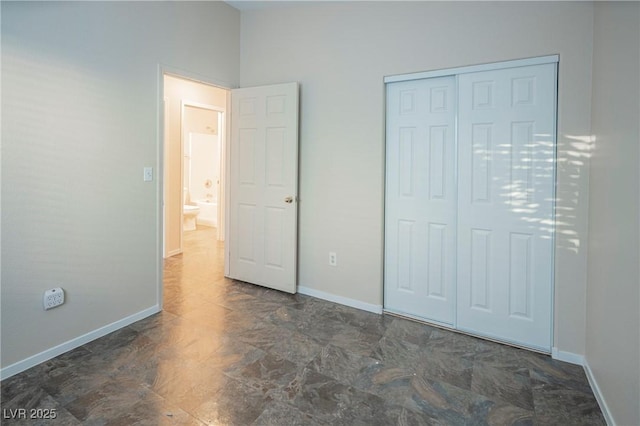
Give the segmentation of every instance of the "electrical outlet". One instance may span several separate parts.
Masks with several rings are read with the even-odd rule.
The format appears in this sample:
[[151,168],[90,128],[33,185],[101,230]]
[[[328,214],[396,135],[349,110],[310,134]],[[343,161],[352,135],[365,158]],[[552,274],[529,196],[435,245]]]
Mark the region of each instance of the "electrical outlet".
[[151,167],[144,167],[143,172],[143,180],[146,181],[152,181],[153,179],[153,168]]
[[54,308],[63,304],[65,299],[64,298],[64,290],[59,287],[45,291],[43,299],[44,310],[48,310]]
[[332,266],[337,266],[337,254],[334,252],[329,252],[329,265]]

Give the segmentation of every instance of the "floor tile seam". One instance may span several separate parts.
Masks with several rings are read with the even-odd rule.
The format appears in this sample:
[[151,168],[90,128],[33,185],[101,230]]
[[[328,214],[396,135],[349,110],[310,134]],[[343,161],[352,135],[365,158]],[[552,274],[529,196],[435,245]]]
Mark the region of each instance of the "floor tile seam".
[[[83,388],[83,393],[82,395],[78,395],[74,397],[70,400],[65,403],[57,397],[53,395],[52,396],[60,405],[66,408],[70,404],[74,402],[82,396],[99,388],[113,378],[109,376],[105,381],[98,382],[93,384],[86,388]],[[46,382],[42,384],[43,389],[50,395],[52,394],[45,389]],[[65,395],[64,393],[60,396]],[[66,383],[67,381],[62,382]]]
[[[163,401],[168,405],[175,408],[181,410],[186,413],[190,416],[205,424],[208,424],[204,420],[197,416],[195,410],[200,406],[194,407],[193,410],[186,407],[180,404],[180,401],[163,395],[159,393],[152,388],[149,388],[150,392],[152,393]],[[218,392],[214,393],[217,395]],[[192,390],[193,388],[189,389]]]
[[149,391],[164,402],[171,407],[181,410],[187,414],[191,417],[204,424],[208,424],[202,419],[201,419],[191,410],[186,409],[186,407],[181,406],[178,401],[173,400],[162,395],[157,392],[149,386]]
[[503,367],[490,364],[483,361],[474,360],[472,364],[472,378],[473,380],[474,371],[477,369],[489,369],[496,370],[503,374],[507,375],[514,378],[514,379],[519,377],[527,382],[527,386],[531,388],[533,385],[533,381],[534,379],[531,375],[531,370],[527,368],[526,371],[516,371],[509,367]]
[[415,377],[425,378],[432,381],[443,383],[449,386],[452,386],[458,389],[461,389],[468,392],[474,392],[471,388],[471,380],[468,387],[463,387],[456,383],[452,383],[452,382],[442,377],[438,377],[437,375],[426,372],[422,370],[415,370]]
[[254,310],[254,312],[249,312],[245,311],[246,307],[241,308],[240,310],[237,306],[236,308],[227,308],[235,312],[240,313],[244,315],[247,315],[258,321],[263,321],[270,315],[275,311],[269,311],[262,313],[264,314],[256,315]]
[[326,345],[330,343],[330,340],[325,339],[314,335],[314,334],[307,331],[305,330],[295,329],[292,331],[294,331],[315,342],[319,345],[324,347]]
[[[594,393],[588,387],[582,388],[578,388],[567,386],[562,384],[554,383],[543,383],[543,386],[546,385],[554,387],[553,391],[560,392],[575,392],[594,399],[596,400]],[[540,386],[532,385],[531,390],[536,393],[548,393],[551,391],[548,389],[540,389]]]
[[[512,403],[467,390],[467,392],[473,394],[473,396],[482,398],[483,401],[488,401],[494,404],[492,405],[505,405],[519,409],[530,413],[531,417],[535,416],[537,412],[534,408],[523,408]],[[413,413],[432,418],[432,414],[424,411],[420,409],[420,404],[416,402],[413,398],[408,398],[403,402],[402,407],[413,412]],[[452,408],[441,408],[433,407],[436,412],[441,410],[448,411],[453,411],[464,416],[465,418],[469,415],[473,415],[473,413],[463,413]],[[423,400],[424,403],[430,405],[428,402]],[[450,385],[460,389],[462,389],[454,385]],[[413,400],[414,404],[411,404]]]
[[[67,413],[79,422],[82,423],[82,421],[70,411],[66,408],[66,406],[62,404],[62,402],[52,395],[49,392],[42,388],[40,388],[43,392],[53,400],[58,406],[63,408]],[[77,399],[76,397],[74,400]]]
[[[157,324],[152,327],[150,327],[138,330],[137,328],[133,328],[140,333],[160,327],[166,324],[170,324],[174,322],[178,319],[177,315],[169,311],[165,311],[163,306],[160,311],[150,317],[144,319],[138,322],[142,322],[148,319],[151,321],[158,317],[162,323]],[[160,319],[160,318],[166,316],[171,318],[164,318]],[[135,325],[135,323],[131,325]]]
[[181,330],[186,329],[191,332],[195,332],[198,337],[208,336],[213,334],[218,337],[223,337],[227,335],[226,333],[222,333],[212,326],[211,326],[209,322],[201,322],[189,317],[179,316],[175,320],[176,324],[174,324],[177,330]]
[[[380,338],[370,342],[365,339],[359,342],[363,345],[354,349],[354,345],[350,342],[342,339],[337,339],[333,336],[327,343],[344,350],[350,351],[352,353],[358,355],[362,357],[367,357],[382,362],[383,360],[376,357],[374,353],[380,342]],[[372,335],[367,336],[375,338],[378,336]]]
[[[498,402],[513,406],[522,409],[531,411],[535,411],[535,403],[532,389],[527,389],[531,396],[531,407],[524,407],[520,405],[516,404],[512,401],[509,401],[496,395],[488,395],[485,393],[478,392],[472,389],[467,391],[481,397],[494,402]],[[454,384],[450,386],[455,386]]]
[[[374,362],[368,366],[375,365],[381,365],[385,367],[389,365],[382,360],[374,357],[370,355],[363,355],[352,351],[348,348],[342,347],[331,341],[323,346],[320,350],[320,354],[329,347],[333,347],[346,352],[353,358],[361,359],[366,358]],[[317,354],[311,361],[312,362],[317,358]],[[359,370],[359,374],[363,369],[364,367]],[[412,374],[416,372],[412,370]]]
[[[486,400],[503,403],[511,406],[530,411],[534,410],[530,408],[521,407],[511,402],[498,397],[489,395],[476,391],[472,389],[467,389],[440,379],[427,378],[421,377],[417,374],[416,379],[422,380],[426,380],[440,384],[441,383],[445,384],[456,389],[459,393],[469,393],[477,397],[480,397]],[[532,403],[533,401],[533,395],[532,397]]]
[[296,327],[292,328],[286,327],[271,318],[271,314],[265,316],[262,320],[267,322],[272,326],[292,332],[301,334],[305,337],[310,339],[322,346],[326,345],[329,341],[325,339],[318,337],[304,329],[300,329]]
[[200,297],[196,297],[192,296],[182,297],[179,299],[175,296],[170,296],[163,300],[163,305],[162,309],[171,312],[172,308],[186,307],[187,305],[190,310],[203,305],[207,302]]
[[[354,382],[350,381],[342,380],[334,375],[329,373],[325,371],[320,371],[313,369],[314,372],[324,375],[337,382],[341,384],[371,395],[377,396],[384,399],[384,393],[378,393],[372,392],[365,387],[359,384],[359,381],[356,379]],[[409,384],[411,381],[417,374],[413,373],[405,377],[409,379]]]
[[[427,412],[421,409],[419,404],[411,398],[406,398],[399,406],[404,409],[407,410],[421,418],[433,419],[434,416],[440,417],[438,414]],[[440,411],[441,409],[434,407],[434,411]],[[452,411],[454,410],[448,409],[444,411]],[[456,413],[463,414],[458,412]]]
[[[214,360],[217,356],[218,352],[224,349],[224,344],[219,346],[216,350],[203,360],[202,363],[205,363],[211,360]],[[250,351],[256,350],[264,353],[265,354],[258,359],[264,358],[268,352],[266,350],[248,343],[241,341],[243,345],[250,347]],[[224,375],[229,378],[231,378],[223,368],[219,367],[206,367],[210,369],[216,370]],[[225,338],[229,336],[221,336]],[[238,339],[233,339],[236,340]]]
[[[203,327],[209,327],[209,321],[203,321],[201,316],[197,316],[194,313],[195,309],[193,310],[188,310],[180,316],[185,320],[186,320]],[[228,308],[219,305],[215,305],[218,307],[230,312],[224,312],[223,315],[227,315],[233,311]],[[202,309],[202,306],[197,308]]]
[[[11,407],[16,405],[26,398],[28,399],[34,395],[32,391],[34,387],[36,390],[36,395],[38,390],[42,392],[44,396],[48,396],[52,398],[57,403],[61,405],[58,401],[41,386],[36,384],[30,386],[29,385],[30,389],[24,389],[7,399],[3,397],[0,400],[0,405],[2,406],[3,410],[7,409],[11,409]],[[26,408],[21,406],[20,406],[17,408]]]
[[[116,330],[103,336],[90,341],[80,346],[93,354],[98,355],[104,352],[101,350],[92,350],[91,345],[97,346],[99,342],[106,338],[109,339],[109,335],[113,340],[113,335],[116,333],[123,333],[128,330],[134,333],[136,337],[141,333],[133,328],[129,325],[122,328]],[[135,339],[131,339],[125,343],[120,342],[116,342],[117,344],[116,346],[108,345],[108,350],[112,351],[116,349],[120,349],[128,346]]]
[[[304,415],[311,417],[311,420],[317,423],[317,421],[316,417],[310,414],[303,411],[299,408],[292,404],[286,401],[277,401],[290,407],[294,409]],[[268,407],[265,407],[264,409],[258,416],[249,426],[261,426],[265,424],[266,423],[257,423],[260,418],[268,409]]]
[[574,378],[568,380],[561,379],[557,379],[560,381],[554,381],[553,379],[550,381],[538,378],[533,376],[534,372],[532,369],[530,372],[530,379],[532,383],[532,387],[538,387],[546,385],[548,386],[561,387],[567,390],[572,390],[579,391],[584,393],[593,394],[593,390],[591,388],[588,382],[584,382],[578,379]]
[[531,376],[532,372],[532,369],[524,365],[520,366],[516,365],[501,365],[488,362],[482,359],[477,359],[476,360],[474,356],[473,363],[474,368],[489,370],[495,370],[507,375],[520,377],[529,381],[534,380]]
[[176,318],[165,324],[143,329],[139,331],[140,335],[141,335],[154,342],[158,342],[158,338],[154,337],[154,334],[157,334],[159,338],[164,336],[172,330],[166,330],[166,327],[179,327],[179,325],[174,323],[179,318]]
[[374,333],[365,330],[360,326],[356,325],[346,322],[342,322],[336,319],[332,318],[323,318],[320,313],[314,313],[310,319],[313,323],[314,320],[321,321],[326,321],[333,325],[357,332],[370,337],[376,337],[378,342],[383,336],[383,334]]
[[[250,389],[254,389],[251,386],[236,376],[230,375],[230,373],[224,370],[220,370],[222,375],[224,375],[227,380],[234,382],[236,386],[244,390]],[[218,394],[223,392],[226,390],[221,388],[216,392],[213,397],[217,397]],[[262,396],[263,401],[267,401],[268,395],[264,394]],[[262,381],[262,379],[258,379],[258,381]],[[256,419],[260,416],[258,415]]]
[[[111,384],[116,384],[121,382],[125,379],[130,378],[127,376],[123,376],[117,375],[113,376],[109,375],[107,380],[89,388],[87,390],[84,394],[79,396],[81,397],[92,392],[105,387]],[[145,395],[152,391],[146,382],[136,379],[132,379],[135,383],[133,388],[133,392],[137,393],[140,391],[144,391]],[[74,401],[75,401],[79,398],[75,398]],[[70,404],[71,402],[67,403]]]
[[[348,389],[352,389],[367,395],[382,399],[384,400],[384,396],[379,394],[373,393],[366,389],[356,385],[356,383],[348,382],[335,377],[331,375],[326,372],[316,370],[315,368],[311,367],[312,360],[308,365],[300,370],[300,373],[304,374],[304,371],[307,370],[311,371],[316,374],[321,375],[332,381],[344,386]],[[312,412],[308,414],[313,414]]]
[[273,345],[268,348],[258,348],[264,351],[273,356],[281,358],[291,362],[297,366],[300,367],[306,367],[317,355],[317,353],[308,361],[302,365],[301,364],[302,361],[298,358],[293,356],[287,356],[283,355],[280,353],[273,350],[274,345]]

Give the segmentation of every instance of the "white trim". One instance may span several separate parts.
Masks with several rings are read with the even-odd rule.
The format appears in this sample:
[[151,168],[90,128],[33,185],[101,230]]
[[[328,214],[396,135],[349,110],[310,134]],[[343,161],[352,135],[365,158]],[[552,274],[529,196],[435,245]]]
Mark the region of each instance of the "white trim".
[[[213,105],[200,102],[192,101],[188,99],[182,99],[181,103],[182,109],[186,106],[204,109],[221,113],[225,113],[226,112],[225,108],[220,107]],[[220,134],[220,128],[217,133]],[[229,90],[227,89],[220,89],[223,90]]]
[[553,359],[555,359],[577,365],[584,366],[585,364],[585,359],[583,355],[573,353],[560,350],[556,347],[552,347],[551,355]]
[[167,112],[167,99],[164,92],[165,79],[162,65],[158,64],[157,90],[158,98],[156,125],[157,130],[156,149],[156,198],[157,202],[156,211],[156,238],[158,238],[156,245],[156,302],[160,309],[163,305],[163,292],[162,292],[164,277],[164,258],[170,256],[166,252],[165,219],[165,202],[166,198],[165,189],[165,165],[164,161],[165,139],[165,124]]
[[204,75],[179,68],[160,63],[158,65],[162,75],[169,75],[180,79],[193,81],[194,82],[217,87],[225,90],[229,90],[237,87],[237,85],[211,78]]
[[451,324],[442,322],[434,319],[424,318],[414,315],[397,310],[385,308],[383,312],[391,315],[417,322],[428,325],[434,326],[445,329],[455,332],[460,332]]
[[610,410],[599,387],[591,369],[587,361],[585,359],[584,367],[585,373],[587,377],[588,381],[601,410],[606,422],[610,426],[616,426],[616,423]]
[[506,61],[475,65],[451,68],[421,72],[393,75],[384,77],[384,83],[390,83],[423,79],[447,76],[452,76],[467,73],[496,70],[499,69],[520,67],[553,63],[559,63],[559,55],[545,56],[530,58]]
[[310,296],[347,306],[366,311],[378,314],[382,314],[382,305],[371,304],[369,303],[329,293],[302,286],[298,286],[297,290],[299,293]]
[[180,254],[184,251],[180,248],[178,248],[176,249],[171,251],[167,253],[167,254],[166,258],[171,257],[178,254]]
[[215,228],[217,228],[217,224],[215,220],[211,219],[207,219],[196,217],[196,224],[199,225]]
[[[558,146],[558,123],[559,119],[558,112],[559,77],[558,68],[558,63],[555,63],[554,70],[554,82],[555,80],[553,107],[554,108],[553,115],[554,119],[552,136],[554,149],[553,158],[553,173],[552,216],[551,239],[552,237],[551,252],[551,285],[549,297],[550,297],[550,319],[549,328],[552,353],[555,348],[552,343],[555,342],[556,306],[555,298],[556,292],[556,278],[557,266],[556,261],[558,238],[557,239],[558,208]],[[584,362],[584,357],[580,356],[582,364]]]
[[39,353],[5,367],[0,370],[0,380],[3,380],[53,358],[108,334],[161,311],[159,304],[104,326]]

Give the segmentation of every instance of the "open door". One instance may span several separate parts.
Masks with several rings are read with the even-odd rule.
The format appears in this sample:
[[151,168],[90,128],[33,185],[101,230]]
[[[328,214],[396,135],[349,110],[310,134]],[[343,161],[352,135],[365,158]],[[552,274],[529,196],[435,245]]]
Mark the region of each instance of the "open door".
[[275,85],[237,89],[231,91],[232,103],[230,148],[229,193],[228,277],[295,294],[297,283],[297,210],[298,166],[298,83],[287,83]]

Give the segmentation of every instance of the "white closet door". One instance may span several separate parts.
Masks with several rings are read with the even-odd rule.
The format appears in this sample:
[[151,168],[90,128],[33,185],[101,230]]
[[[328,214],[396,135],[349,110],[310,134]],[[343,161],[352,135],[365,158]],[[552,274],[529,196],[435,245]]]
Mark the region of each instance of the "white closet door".
[[456,232],[455,147],[455,77],[443,77],[387,84],[387,143],[385,233],[385,310],[451,325],[454,320],[455,244]]
[[555,103],[556,71],[555,64],[540,65],[459,75],[459,154],[457,290],[457,327],[462,330],[547,351],[551,348],[553,249],[553,221],[555,169]]

